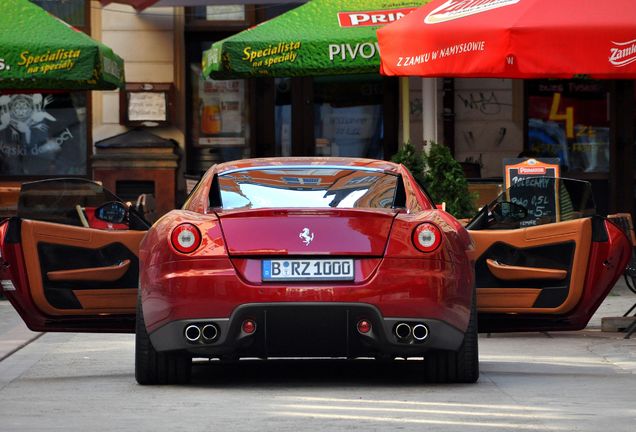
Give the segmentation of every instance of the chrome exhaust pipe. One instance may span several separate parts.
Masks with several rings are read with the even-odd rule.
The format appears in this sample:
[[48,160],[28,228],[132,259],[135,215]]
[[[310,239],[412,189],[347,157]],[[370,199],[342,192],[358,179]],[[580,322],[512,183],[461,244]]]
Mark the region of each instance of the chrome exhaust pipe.
[[197,342],[201,336],[201,331],[199,327],[195,325],[189,325],[185,330],[185,336],[188,341],[193,342]]
[[395,328],[395,332],[396,336],[400,339],[405,339],[409,337],[411,333],[411,326],[405,323],[399,323]]
[[421,324],[418,324],[414,326],[412,330],[414,338],[419,341],[422,341],[427,338],[429,333],[428,329],[425,325]]
[[202,328],[201,333],[202,336],[205,341],[211,341],[217,338],[218,334],[218,330],[215,324],[207,324]]

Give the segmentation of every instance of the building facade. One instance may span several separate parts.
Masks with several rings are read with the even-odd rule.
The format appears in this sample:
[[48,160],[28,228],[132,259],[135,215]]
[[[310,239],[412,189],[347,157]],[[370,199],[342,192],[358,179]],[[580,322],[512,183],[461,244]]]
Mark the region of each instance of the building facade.
[[[201,53],[212,43],[286,11],[294,5],[203,6],[190,8],[154,7],[139,13],[129,6],[114,4],[103,7],[95,0],[38,1],[37,2],[109,46],[124,59],[128,91],[122,95],[119,91],[85,92],[39,96],[44,100],[55,99],[43,110],[56,120],[47,122],[47,131],[55,131],[59,147],[35,159],[12,154],[5,135],[3,145],[2,186],[13,187],[28,179],[61,176],[91,176],[93,144],[138,126],[178,143],[177,205],[187,191],[186,176],[197,177],[213,163],[248,157],[322,155],[388,158],[398,149],[399,143],[409,141],[422,148],[426,139],[439,141],[450,147],[456,159],[464,165],[468,177],[475,183],[501,184],[504,159],[524,156],[561,158],[562,175],[591,181],[601,212],[630,211],[634,208],[634,184],[633,117],[630,122],[612,110],[609,100],[617,84],[607,81],[472,79],[449,79],[425,80],[410,77],[410,119],[401,118],[399,80],[375,75],[211,81],[203,79],[200,72]],[[150,108],[156,109],[157,97],[148,97],[145,102],[133,101],[136,92],[151,92],[166,88],[161,121],[145,120]],[[624,127],[632,127],[631,145],[618,144],[613,134]],[[400,126],[406,120],[410,125],[410,136],[405,137]],[[619,88],[631,92],[634,104],[633,83]],[[141,110],[130,108],[140,102]]]

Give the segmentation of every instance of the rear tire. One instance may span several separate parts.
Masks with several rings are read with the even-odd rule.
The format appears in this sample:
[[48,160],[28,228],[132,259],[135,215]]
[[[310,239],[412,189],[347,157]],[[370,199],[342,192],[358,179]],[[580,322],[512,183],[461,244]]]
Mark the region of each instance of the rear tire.
[[141,300],[139,297],[137,305],[136,327],[135,362],[135,377],[138,383],[142,385],[173,384],[184,384],[190,381],[192,362],[190,355],[184,352],[177,351],[161,352],[156,351],[152,345],[145,324],[142,311]]
[[473,294],[469,323],[462,343],[458,351],[436,351],[428,353],[425,357],[425,372],[427,381],[432,382],[467,383],[473,383],[477,381],[479,377],[478,340],[477,312],[475,294]]

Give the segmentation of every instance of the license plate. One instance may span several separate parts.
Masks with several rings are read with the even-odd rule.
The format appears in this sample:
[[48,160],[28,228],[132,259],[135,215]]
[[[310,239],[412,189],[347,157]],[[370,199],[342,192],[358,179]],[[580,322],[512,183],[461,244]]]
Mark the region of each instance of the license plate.
[[262,260],[262,281],[350,281],[354,280],[354,259],[291,259],[289,260]]

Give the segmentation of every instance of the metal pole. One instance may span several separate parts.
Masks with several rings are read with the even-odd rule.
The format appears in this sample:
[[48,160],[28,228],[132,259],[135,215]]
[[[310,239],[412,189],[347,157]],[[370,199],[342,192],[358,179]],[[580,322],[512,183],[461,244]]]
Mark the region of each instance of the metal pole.
[[401,100],[402,118],[402,143],[410,142],[410,112],[409,77],[400,77]]

